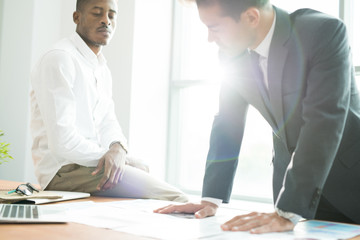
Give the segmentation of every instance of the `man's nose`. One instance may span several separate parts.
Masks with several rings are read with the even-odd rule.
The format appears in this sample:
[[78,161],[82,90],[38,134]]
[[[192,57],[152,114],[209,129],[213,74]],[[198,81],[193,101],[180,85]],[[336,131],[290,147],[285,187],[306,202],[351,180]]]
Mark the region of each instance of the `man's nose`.
[[101,21],[102,24],[106,26],[112,25],[111,24],[111,22],[108,16],[106,15],[104,15]]

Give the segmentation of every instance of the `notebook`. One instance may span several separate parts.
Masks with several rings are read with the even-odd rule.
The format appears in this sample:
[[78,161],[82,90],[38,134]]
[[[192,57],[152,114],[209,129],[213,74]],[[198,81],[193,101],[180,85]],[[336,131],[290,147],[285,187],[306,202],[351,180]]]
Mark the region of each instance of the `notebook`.
[[65,201],[79,199],[91,197],[89,193],[79,192],[61,191],[51,191],[51,193],[52,193],[62,197],[58,198],[30,198],[26,200],[28,203],[35,204],[43,204],[55,202]]
[[59,205],[47,205],[45,206],[21,204],[0,204],[0,223],[66,223],[66,215],[65,208]]
[[78,192],[60,191],[43,191],[35,192],[31,195],[30,196],[24,195],[19,194],[15,192],[13,192],[9,194],[8,190],[0,190],[0,203],[6,203],[29,204],[42,204],[54,202],[65,201],[70,200],[90,197],[89,193]]

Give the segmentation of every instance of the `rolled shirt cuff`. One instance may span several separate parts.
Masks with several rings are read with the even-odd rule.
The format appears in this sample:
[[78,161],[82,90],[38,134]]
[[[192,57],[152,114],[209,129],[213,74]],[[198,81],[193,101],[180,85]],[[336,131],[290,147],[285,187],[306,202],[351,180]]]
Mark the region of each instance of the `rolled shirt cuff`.
[[287,212],[282,210],[278,208],[276,208],[276,211],[278,215],[289,220],[295,225],[302,219],[302,216],[299,215],[291,212]]
[[124,149],[127,154],[128,152],[128,151],[124,145],[119,141],[114,141],[110,143],[109,148],[110,149],[112,145],[117,143]]
[[210,202],[218,206],[219,208],[220,206],[221,205],[223,200],[221,199],[214,198],[208,197],[203,197],[202,200],[205,201]]

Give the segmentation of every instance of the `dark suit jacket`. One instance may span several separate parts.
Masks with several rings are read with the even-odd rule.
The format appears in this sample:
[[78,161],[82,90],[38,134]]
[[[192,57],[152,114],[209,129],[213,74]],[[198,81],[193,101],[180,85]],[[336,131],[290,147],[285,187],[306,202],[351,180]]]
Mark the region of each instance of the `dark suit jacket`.
[[273,165],[273,196],[275,206],[283,210],[296,213],[306,218],[314,218],[321,193],[337,208],[355,221],[360,222],[360,104],[359,95],[355,82],[349,46],[345,26],[340,20],[310,9],[298,10],[290,15],[276,7],[276,22],[274,34],[271,44],[268,62],[269,100],[268,105],[261,94],[249,66],[249,55],[245,53],[234,61],[230,67],[233,71],[222,84],[219,113],[214,118],[203,186],[203,197],[221,198],[225,202],[229,201],[243,134],[247,109],[249,104],[257,108],[272,127],[274,148]]

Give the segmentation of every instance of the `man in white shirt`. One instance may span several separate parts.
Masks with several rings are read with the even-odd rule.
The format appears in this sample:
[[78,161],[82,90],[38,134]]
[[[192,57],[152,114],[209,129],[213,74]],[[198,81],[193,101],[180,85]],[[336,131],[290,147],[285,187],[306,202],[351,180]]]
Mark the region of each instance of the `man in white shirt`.
[[183,202],[188,200],[182,192],[166,183],[156,179],[147,173],[147,166],[136,160],[127,156],[127,143],[115,115],[112,97],[112,78],[104,57],[101,52],[103,46],[108,44],[115,30],[117,13],[117,0],[78,0],[74,14],[73,19],[77,26],[76,31],[71,37],[60,41],[50,50],[43,55],[33,70],[31,77],[32,90],[31,95],[31,129],[33,137],[33,145],[32,150],[35,167],[36,175],[42,188],[48,190],[62,190],[87,192],[97,195],[120,197],[164,199]]

